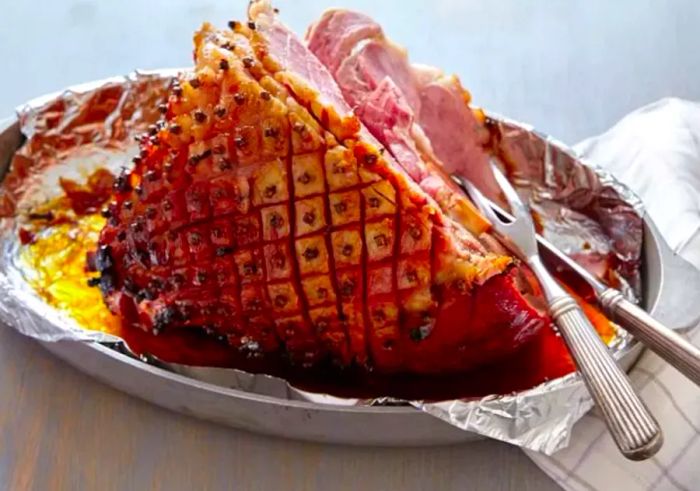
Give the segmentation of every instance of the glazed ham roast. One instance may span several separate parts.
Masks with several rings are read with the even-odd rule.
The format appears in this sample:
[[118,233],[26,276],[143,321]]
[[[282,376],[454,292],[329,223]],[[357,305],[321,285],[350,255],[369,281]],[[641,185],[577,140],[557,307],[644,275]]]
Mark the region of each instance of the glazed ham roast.
[[[313,367],[329,361],[343,367],[357,366],[380,373],[455,373],[512,354],[549,321],[533,305],[537,290],[521,267],[488,233],[489,225],[447,175],[446,168],[477,176],[488,185],[479,119],[468,106],[468,97],[456,80],[431,69],[410,67],[403,52],[383,38],[380,27],[363,15],[340,11],[328,12],[310,32],[308,47],[279,21],[267,1],[252,2],[248,22],[230,22],[229,29],[217,30],[206,23],[195,36],[195,70],[174,80],[161,120],[143,139],[132,169],[118,177],[95,259],[106,304],[127,323],[155,334],[165,330],[201,330],[251,356],[279,356],[298,366]],[[458,139],[444,138],[437,120],[449,115],[449,133]]]

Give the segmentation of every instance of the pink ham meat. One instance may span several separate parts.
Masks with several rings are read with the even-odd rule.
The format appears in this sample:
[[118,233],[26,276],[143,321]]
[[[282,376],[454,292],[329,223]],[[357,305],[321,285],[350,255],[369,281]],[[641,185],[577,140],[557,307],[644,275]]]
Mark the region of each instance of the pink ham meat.
[[347,100],[354,107],[361,107],[386,77],[396,85],[415,117],[415,122],[429,140],[434,154],[448,173],[460,173],[477,184],[490,197],[498,199],[499,193],[497,185],[488,166],[488,156],[482,147],[487,143],[488,135],[482,124],[483,116],[469,107],[470,95],[461,85],[456,76],[446,76],[439,70],[431,67],[411,65],[404,50],[386,38],[380,26],[365,14],[339,9],[325,11],[320,20],[308,29],[307,38],[309,48],[327,67],[333,75]]
[[488,224],[465,198],[452,187],[415,128],[411,109],[389,81],[358,112],[369,122],[377,122],[371,111],[391,110],[396,131],[386,137],[362,124],[326,68],[274,15],[268,2],[252,2],[247,22],[232,22],[230,30],[218,30],[206,24],[195,34],[195,70],[175,80],[161,120],[143,140],[132,170],[119,176],[95,257],[106,304],[129,324],[155,334],[165,330],[201,330],[254,357],[277,355],[306,368],[330,361],[345,367],[354,365],[384,373],[451,373],[503,358],[518,349],[548,322],[528,301],[516,283],[517,266],[488,233]]

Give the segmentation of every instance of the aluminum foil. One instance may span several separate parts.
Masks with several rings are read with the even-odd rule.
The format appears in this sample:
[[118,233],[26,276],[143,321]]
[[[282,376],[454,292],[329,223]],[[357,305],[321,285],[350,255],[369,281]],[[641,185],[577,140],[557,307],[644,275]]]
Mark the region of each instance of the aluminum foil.
[[[153,72],[135,72],[130,75],[87,84],[31,101],[18,109],[21,130],[27,140],[16,153],[0,189],[0,320],[28,336],[45,341],[71,340],[82,342],[102,342],[116,350],[131,354],[123,342],[111,334],[89,329],[43,301],[28,283],[30,273],[19,259],[18,228],[23,212],[57,195],[60,191],[57,180],[59,176],[83,177],[100,166],[117,170],[138,151],[133,139],[157,119],[156,105],[164,99],[166,90],[176,70]],[[494,154],[511,173],[517,186],[531,201],[547,238],[598,274],[604,264],[632,299],[641,289],[639,270],[642,244],[642,207],[635,195],[610,176],[597,169],[583,165],[566,147],[524,125],[491,115],[489,122]],[[141,356],[142,361],[200,380],[223,386],[284,399],[301,399],[321,404],[350,405],[409,404],[462,429],[549,454],[567,445],[573,424],[592,406],[589,395],[575,373],[525,391],[470,400],[454,400],[438,402],[404,401],[382,398],[367,400],[342,398],[300,390],[279,378],[231,369],[195,367],[163,362],[148,356]],[[614,355],[621,358],[631,347],[627,335],[622,330],[614,346]]]

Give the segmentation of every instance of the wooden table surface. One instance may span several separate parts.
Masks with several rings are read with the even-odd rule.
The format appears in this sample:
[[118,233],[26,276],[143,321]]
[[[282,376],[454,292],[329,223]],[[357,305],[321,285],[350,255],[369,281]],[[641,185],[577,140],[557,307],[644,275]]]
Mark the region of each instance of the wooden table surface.
[[[391,449],[359,448],[300,443],[250,434],[171,413],[118,392],[91,379],[60,362],[35,343],[0,326],[0,488],[9,490],[38,489],[165,489],[477,489],[549,490],[557,487],[516,448],[493,442],[448,447]],[[456,0],[420,2],[362,0],[278,1],[285,20],[299,32],[328,5],[341,4],[374,13],[392,37],[409,48],[413,60],[432,63],[459,74],[478,104],[530,123],[570,143],[603,131],[628,111],[666,95],[700,99],[700,33],[700,2],[689,0],[658,2],[651,0],[596,0],[559,2]],[[135,68],[182,66],[189,63],[191,32],[205,19],[222,24],[228,19],[242,16],[245,0],[95,1],[80,0],[15,2],[0,0],[0,57],[3,67],[0,89],[0,117],[26,99],[79,82],[127,72]]]

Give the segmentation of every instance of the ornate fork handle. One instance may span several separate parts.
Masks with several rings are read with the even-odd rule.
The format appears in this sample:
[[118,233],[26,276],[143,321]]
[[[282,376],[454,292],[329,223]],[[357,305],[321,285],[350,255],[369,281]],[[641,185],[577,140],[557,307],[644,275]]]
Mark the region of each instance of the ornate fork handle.
[[536,257],[528,261],[541,282],[549,303],[550,312],[561,334],[592,397],[600,409],[615,443],[626,457],[633,460],[642,460],[654,455],[663,443],[663,437],[660,427],[643,402],[636,394],[625,374],[615,362],[602,340],[575,300],[560,287]]
[[700,387],[700,349],[689,342],[675,332],[667,328],[640,308],[627,300],[617,290],[610,288],[598,296],[601,304],[608,314],[634,336],[682,373]]

